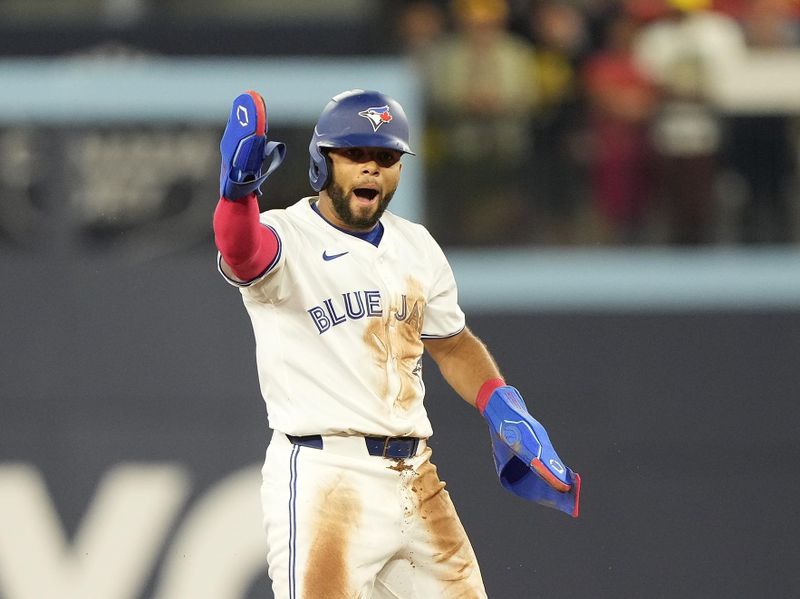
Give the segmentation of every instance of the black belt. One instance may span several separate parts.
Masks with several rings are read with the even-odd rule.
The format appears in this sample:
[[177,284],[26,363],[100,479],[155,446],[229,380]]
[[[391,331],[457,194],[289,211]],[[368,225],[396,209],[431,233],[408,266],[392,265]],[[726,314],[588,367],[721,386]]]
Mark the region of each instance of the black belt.
[[[405,459],[415,456],[419,445],[419,438],[413,437],[388,437],[366,436],[363,437],[369,454],[373,456],[379,456],[391,459]],[[292,444],[319,449],[323,449],[323,440],[321,435],[296,436],[290,435],[286,435]]]

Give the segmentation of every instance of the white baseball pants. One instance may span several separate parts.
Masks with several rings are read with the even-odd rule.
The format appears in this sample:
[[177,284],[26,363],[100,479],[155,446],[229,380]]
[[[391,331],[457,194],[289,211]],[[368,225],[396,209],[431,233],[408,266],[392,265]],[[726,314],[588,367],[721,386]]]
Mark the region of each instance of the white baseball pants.
[[415,456],[404,460],[395,460],[369,455],[363,437],[325,436],[323,449],[294,445],[281,433],[276,431],[268,448],[263,469],[262,502],[267,540],[267,559],[275,599],[486,599],[486,594],[476,557],[447,491],[430,459],[431,451],[422,440]]

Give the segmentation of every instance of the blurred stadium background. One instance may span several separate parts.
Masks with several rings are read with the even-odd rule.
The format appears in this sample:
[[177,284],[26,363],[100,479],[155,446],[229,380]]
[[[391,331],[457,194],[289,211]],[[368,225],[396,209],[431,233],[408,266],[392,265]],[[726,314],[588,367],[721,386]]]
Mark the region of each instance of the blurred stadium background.
[[258,493],[259,467],[269,435],[254,366],[252,332],[237,295],[216,274],[210,216],[217,200],[218,141],[233,97],[244,89],[257,88],[268,100],[272,135],[290,146],[287,161],[269,183],[263,207],[288,205],[311,192],[306,182],[309,129],[329,97],[346,88],[377,88],[401,100],[413,122],[417,157],[408,159],[393,210],[430,226],[453,263],[469,325],[491,346],[508,380],[519,387],[566,459],[586,479],[582,515],[578,521],[520,501],[498,486],[483,421],[449,391],[430,362],[426,365],[434,454],[478,553],[490,598],[795,597],[800,593],[800,520],[796,512],[800,370],[800,183],[800,5],[794,0],[458,0],[454,2],[277,0],[0,0],[0,356],[0,597],[4,599],[248,599],[272,597],[266,575]]

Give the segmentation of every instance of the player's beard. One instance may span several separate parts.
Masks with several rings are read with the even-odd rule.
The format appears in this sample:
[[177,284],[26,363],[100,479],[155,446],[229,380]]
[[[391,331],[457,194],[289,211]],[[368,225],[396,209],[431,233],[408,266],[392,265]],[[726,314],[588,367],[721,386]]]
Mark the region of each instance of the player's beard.
[[350,197],[353,192],[345,193],[344,189],[335,182],[331,182],[326,190],[331,200],[333,208],[340,220],[348,226],[362,230],[368,230],[375,226],[388,206],[394,194],[395,189],[387,192],[380,200],[374,212],[362,215],[355,214],[351,208],[350,203]]

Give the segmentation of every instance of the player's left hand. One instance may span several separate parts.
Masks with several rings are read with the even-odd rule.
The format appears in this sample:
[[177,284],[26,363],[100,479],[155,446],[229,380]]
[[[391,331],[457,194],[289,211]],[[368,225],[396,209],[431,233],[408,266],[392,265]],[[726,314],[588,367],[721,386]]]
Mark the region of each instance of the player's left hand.
[[[521,396],[516,388],[505,385],[495,389],[484,407],[482,414],[489,424],[493,442],[496,464],[501,481],[509,490],[525,497],[551,506],[577,517],[580,477],[566,466],[557,454],[544,427],[530,415]],[[547,485],[543,488],[539,483],[523,479],[524,473],[518,471],[517,466],[526,467]]]

